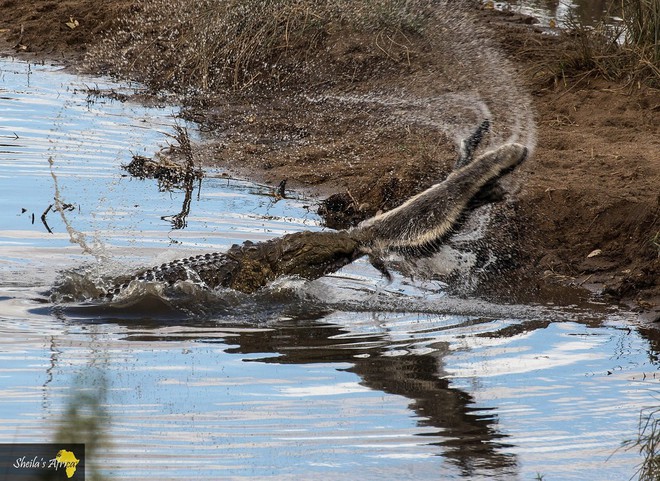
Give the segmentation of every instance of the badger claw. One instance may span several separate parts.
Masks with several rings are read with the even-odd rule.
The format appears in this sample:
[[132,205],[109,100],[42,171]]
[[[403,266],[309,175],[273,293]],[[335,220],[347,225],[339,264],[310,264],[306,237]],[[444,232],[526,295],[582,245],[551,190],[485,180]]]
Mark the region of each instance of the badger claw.
[[369,258],[370,264],[376,269],[387,279],[388,283],[391,283],[393,279],[392,275],[387,268],[382,258],[370,255]]

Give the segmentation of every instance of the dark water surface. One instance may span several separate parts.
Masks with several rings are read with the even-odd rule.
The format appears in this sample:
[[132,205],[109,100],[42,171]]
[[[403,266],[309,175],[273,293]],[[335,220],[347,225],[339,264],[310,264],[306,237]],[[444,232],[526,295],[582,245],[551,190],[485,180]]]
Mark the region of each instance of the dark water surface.
[[[150,154],[164,146],[176,120],[174,108],[151,108],[88,96],[86,86],[113,87],[103,80],[71,75],[53,68],[3,60],[0,64],[0,436],[3,442],[44,442],[62,439],[87,443],[92,477],[110,479],[521,479],[629,480],[641,458],[618,447],[637,433],[640,409],[656,405],[659,390],[657,334],[638,325],[634,315],[596,304],[578,307],[504,305],[448,297],[437,282],[415,283],[399,278],[388,286],[368,264],[359,262],[334,275],[309,283],[287,279],[254,296],[191,289],[183,301],[144,292],[134,306],[121,309],[90,304],[57,302],[48,292],[56,282],[77,289],[80,282],[198,252],[223,249],[247,238],[257,241],[301,229],[319,229],[318,220],[307,208],[312,202],[296,199],[274,203],[261,186],[208,176],[193,197],[187,229],[173,229],[168,217],[181,211],[184,192],[159,192],[154,182],[124,178],[119,164],[129,162],[132,152]],[[74,208],[46,215],[51,234],[38,218],[56,198]]]

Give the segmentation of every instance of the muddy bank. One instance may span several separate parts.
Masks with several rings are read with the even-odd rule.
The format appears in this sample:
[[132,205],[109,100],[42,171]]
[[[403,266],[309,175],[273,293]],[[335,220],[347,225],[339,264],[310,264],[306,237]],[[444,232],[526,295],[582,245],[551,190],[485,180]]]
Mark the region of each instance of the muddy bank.
[[[553,284],[586,287],[615,301],[624,300],[656,319],[660,314],[660,104],[660,92],[641,85],[609,81],[583,73],[558,77],[550,67],[556,61],[557,39],[531,27],[527,18],[483,11],[480,20],[490,26],[516,68],[520,80],[531,93],[538,127],[538,143],[533,157],[519,170],[515,204],[499,204],[492,236],[500,246],[507,246],[508,281],[498,277],[492,283],[501,294],[532,298]],[[454,140],[443,135],[434,126],[395,120],[401,108],[381,99],[394,99],[399,92],[419,99],[441,90],[429,74],[447,59],[425,43],[411,44],[409,55],[390,61],[337,31],[326,53],[333,67],[310,82],[270,92],[224,92],[189,106],[188,115],[209,131],[210,142],[204,146],[206,162],[277,185],[285,177],[292,187],[304,188],[324,197],[339,193],[327,207],[334,222],[355,221],[393,207],[447,175],[456,157]],[[66,60],[75,65],[132,4],[122,0],[95,4],[87,0],[17,2],[4,0],[1,30],[6,49],[27,58]],[[381,101],[363,100],[376,95]]]

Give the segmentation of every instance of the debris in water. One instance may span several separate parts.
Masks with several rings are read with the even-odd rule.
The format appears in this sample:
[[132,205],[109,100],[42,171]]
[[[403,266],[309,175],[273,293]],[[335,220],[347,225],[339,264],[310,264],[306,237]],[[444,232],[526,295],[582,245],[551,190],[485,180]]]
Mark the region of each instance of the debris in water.
[[169,190],[173,188],[187,188],[195,179],[200,180],[204,177],[202,169],[195,166],[194,157],[189,137],[186,129],[176,126],[176,135],[171,136],[178,142],[178,146],[171,146],[167,149],[157,153],[154,159],[134,154],[130,163],[121,166],[132,176],[141,179],[157,179],[160,190]]
[[50,204],[46,209],[41,216],[41,220],[46,229],[47,229],[48,233],[53,234],[53,232],[49,226],[46,219],[47,214],[49,213],[53,206],[53,204]]

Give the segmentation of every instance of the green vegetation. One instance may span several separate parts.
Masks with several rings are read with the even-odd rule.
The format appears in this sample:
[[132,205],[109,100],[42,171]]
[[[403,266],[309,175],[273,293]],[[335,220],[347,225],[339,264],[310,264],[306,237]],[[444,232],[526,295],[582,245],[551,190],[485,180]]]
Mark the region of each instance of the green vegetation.
[[106,408],[107,396],[107,380],[102,372],[92,368],[76,377],[74,384],[71,389],[66,408],[59,421],[59,426],[54,439],[54,443],[85,443],[86,471],[87,479],[94,481],[102,481],[104,477],[101,472],[98,458],[100,453],[108,444],[107,433],[109,421],[109,415]]

